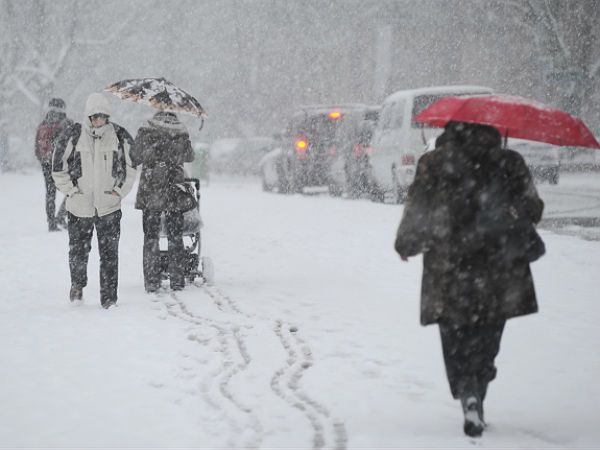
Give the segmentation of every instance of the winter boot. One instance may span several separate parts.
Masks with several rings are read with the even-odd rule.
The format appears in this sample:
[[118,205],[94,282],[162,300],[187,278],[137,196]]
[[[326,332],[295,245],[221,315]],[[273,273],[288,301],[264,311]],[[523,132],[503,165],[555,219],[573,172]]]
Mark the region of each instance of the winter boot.
[[481,401],[479,397],[475,395],[466,395],[461,400],[464,416],[464,425],[463,429],[465,434],[471,437],[479,437],[482,435],[485,425],[481,416],[482,407],[481,406]]
[[146,293],[154,293],[158,292],[160,288],[160,284],[150,283],[145,283],[145,289]]
[[60,229],[57,224],[56,222],[50,222],[48,225],[48,230],[49,232],[60,231]]
[[102,303],[101,304],[104,309],[108,309],[114,306],[116,306],[116,301],[114,300],[110,300]]
[[82,293],[82,289],[77,287],[78,286],[72,286],[70,290],[70,301],[73,302],[82,302],[83,300]]

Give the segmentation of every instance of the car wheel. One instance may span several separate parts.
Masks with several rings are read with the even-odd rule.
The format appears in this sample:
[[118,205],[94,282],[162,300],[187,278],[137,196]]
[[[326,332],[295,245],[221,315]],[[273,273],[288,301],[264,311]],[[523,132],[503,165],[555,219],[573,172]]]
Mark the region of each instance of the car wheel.
[[303,192],[303,186],[301,182],[295,176],[291,176],[293,177],[289,180],[289,186],[288,191],[293,194],[296,193],[302,194]]
[[341,196],[343,191],[342,191],[341,187],[334,183],[330,183],[328,187],[329,194],[334,197],[339,197]]

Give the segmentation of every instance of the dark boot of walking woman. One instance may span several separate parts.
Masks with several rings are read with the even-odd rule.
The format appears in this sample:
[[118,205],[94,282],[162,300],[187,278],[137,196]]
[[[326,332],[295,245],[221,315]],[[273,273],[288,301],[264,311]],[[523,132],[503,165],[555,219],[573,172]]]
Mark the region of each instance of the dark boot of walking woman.
[[479,437],[482,435],[485,425],[481,416],[482,409],[481,400],[478,395],[465,395],[461,400],[464,416],[464,433],[471,437]]

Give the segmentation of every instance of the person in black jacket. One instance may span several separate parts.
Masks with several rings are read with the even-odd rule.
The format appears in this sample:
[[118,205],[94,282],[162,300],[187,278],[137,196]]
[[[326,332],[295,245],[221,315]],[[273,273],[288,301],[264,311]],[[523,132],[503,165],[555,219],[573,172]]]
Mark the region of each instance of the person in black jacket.
[[147,292],[155,292],[161,285],[161,270],[159,244],[159,235],[161,224],[161,217],[164,213],[168,243],[170,287],[174,290],[183,289],[184,283],[183,213],[180,209],[175,198],[179,184],[185,181],[187,168],[183,164],[193,162],[194,155],[187,129],[174,112],[160,111],[148,122],[148,126],[141,127],[138,131],[132,152],[132,158],[135,165],[141,164],[142,168],[135,206],[143,212],[143,228],[144,236],[143,259],[144,284]]
[[440,329],[446,371],[453,397],[461,401],[464,415],[464,432],[471,436],[480,436],[484,430],[483,403],[489,383],[496,377],[495,358],[499,351],[504,326],[507,319],[537,312],[537,302],[529,262],[543,254],[543,245],[533,225],[541,219],[544,204],[537,194],[531,175],[521,155],[511,150],[501,149],[501,134],[493,127],[462,123],[450,123],[436,142],[436,149],[423,155],[419,160],[414,181],[410,187],[402,219],[396,236],[395,249],[403,261],[419,253],[423,253],[423,269],[421,295],[421,324],[426,325],[437,323]]
[[37,128],[35,143],[35,155],[40,163],[42,170],[46,189],[45,204],[46,213],[49,231],[60,231],[59,225],[66,229],[66,216],[65,197],[62,202],[57,213],[55,204],[56,194],[56,186],[52,176],[52,154],[60,135],[72,125],[73,121],[67,117],[65,110],[66,106],[64,100],[57,98],[52,98],[49,102],[49,108],[44,119]]

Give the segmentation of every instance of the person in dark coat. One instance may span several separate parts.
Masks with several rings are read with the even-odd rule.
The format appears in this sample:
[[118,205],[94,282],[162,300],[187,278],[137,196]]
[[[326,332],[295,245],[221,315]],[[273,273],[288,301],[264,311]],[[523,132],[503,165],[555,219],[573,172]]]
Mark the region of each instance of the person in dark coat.
[[[499,351],[503,329],[507,319],[537,312],[537,303],[529,262],[543,254],[543,245],[533,225],[540,220],[544,206],[535,189],[531,175],[521,155],[514,151],[501,148],[501,136],[497,129],[488,126],[451,122],[436,142],[436,149],[423,155],[419,160],[414,181],[410,187],[402,219],[396,236],[395,249],[403,261],[407,261],[408,257],[423,253],[423,268],[421,298],[421,325],[439,324],[445,365],[452,395],[461,401],[465,418],[464,432],[472,437],[481,435],[485,425],[483,418],[483,403],[489,383],[496,377],[495,358]],[[537,245],[542,247],[535,256],[526,254],[532,240],[537,237]],[[524,228],[517,228],[514,223],[525,223]]]
[[177,203],[173,197],[178,184],[183,183],[190,174],[184,164],[193,162],[194,155],[187,129],[174,112],[159,111],[148,122],[148,126],[141,127],[138,131],[132,152],[133,163],[142,165],[141,175],[136,200],[135,208],[142,210],[144,238],[143,259],[144,285],[147,292],[155,292],[161,285],[161,271],[159,241],[159,235],[161,224],[161,216],[164,212],[168,243],[170,287],[175,291],[184,287],[183,212],[178,209]]
[[52,154],[59,137],[63,133],[74,123],[67,116],[65,111],[66,105],[63,99],[57,98],[52,98],[49,102],[49,108],[45,117],[38,127],[36,132],[35,147],[35,155],[41,166],[46,189],[45,204],[46,213],[49,231],[60,231],[59,224],[66,229],[66,213],[65,196],[59,207],[57,214],[55,202],[56,196],[56,186],[52,176]]

